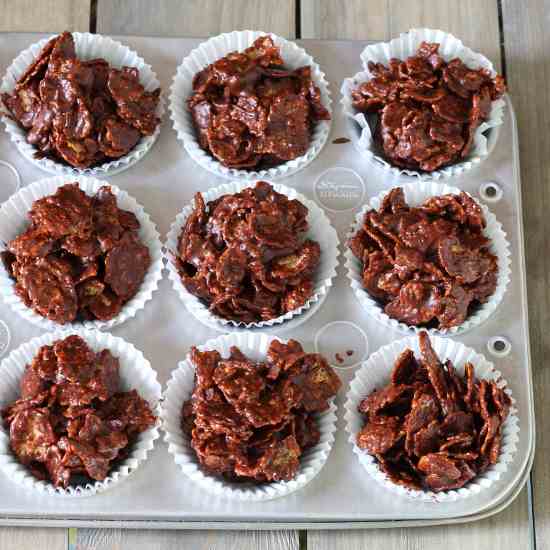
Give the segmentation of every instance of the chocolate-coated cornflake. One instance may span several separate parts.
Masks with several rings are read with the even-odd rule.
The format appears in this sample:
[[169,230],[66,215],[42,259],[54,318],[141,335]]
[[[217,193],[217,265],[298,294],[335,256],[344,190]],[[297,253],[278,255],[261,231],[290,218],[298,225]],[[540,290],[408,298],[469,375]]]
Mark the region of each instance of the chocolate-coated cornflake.
[[103,58],[84,61],[77,58],[73,36],[66,32],[49,41],[37,59],[18,80],[12,94],[4,93],[1,98],[11,117],[27,131],[27,141],[37,148],[37,156],[47,157],[80,169],[93,167],[128,154],[137,144],[143,136],[152,135],[160,122],[155,113],[159,102],[160,89],[147,93],[139,81],[139,70],[125,66],[120,70],[111,68]]
[[193,82],[193,93],[187,100],[200,145],[223,165],[232,168],[257,170],[277,165],[304,155],[309,146],[314,125],[319,121],[331,119],[328,110],[322,105],[320,91],[311,78],[311,68],[306,66],[293,70],[284,68],[279,49],[269,36],[262,36],[242,52],[233,52],[213,63],[195,75]]
[[213,313],[226,319],[248,323],[272,319],[303,306],[312,295],[314,290],[313,277],[320,260],[321,249],[318,243],[308,239],[304,240],[300,237],[308,228],[306,207],[296,199],[290,200],[284,195],[277,192],[267,182],[257,182],[256,186],[231,195],[224,195],[205,205],[200,192],[195,197],[195,208],[188,218],[179,237],[176,263],[183,283],[187,290],[207,303]]
[[490,252],[491,242],[484,234],[485,220],[481,209],[471,196],[465,193],[432,197],[416,208],[406,204],[402,188],[394,188],[386,196],[379,210],[371,210],[366,213],[361,227],[348,243],[354,255],[363,263],[363,287],[381,305],[388,316],[411,326],[424,326],[446,329],[462,324],[477,307],[486,302],[495,291],[497,284],[498,258]]
[[8,243],[6,251],[2,252],[4,263],[15,282],[15,291],[26,305],[42,316],[60,324],[93,319],[108,320],[118,315],[124,304],[137,293],[151,262],[149,250],[139,239],[139,222],[133,213],[118,208],[116,198],[109,186],[101,187],[94,197],[86,195],[75,182],[59,187],[55,194],[36,200],[29,213],[31,223],[25,231]]
[[72,335],[40,348],[31,365],[27,365],[20,383],[20,398],[2,410],[2,416],[10,434],[10,446],[19,461],[40,479],[49,479],[54,486],[66,488],[72,484],[84,484],[93,480],[104,480],[115,464],[126,457],[138,435],[153,426],[156,420],[148,403],[134,390],[122,393],[119,376],[119,361],[106,349],[96,354],[80,336]]
[[392,58],[387,67],[379,63],[369,62],[369,70],[374,77],[360,85],[351,92],[353,105],[357,110],[366,114],[377,114],[375,140],[387,161],[400,168],[430,172],[455,163],[467,156],[472,147],[475,133],[481,123],[489,119],[492,101],[501,97],[505,91],[504,79],[499,75],[492,77],[487,69],[471,69],[458,58],[445,62],[438,52],[440,44],[423,42],[415,54],[404,61]]
[[510,410],[511,398],[494,380],[476,379],[473,364],[464,364],[464,375],[459,375],[450,361],[441,362],[432,348],[427,332],[423,331],[419,335],[421,358],[416,359],[412,350],[407,349],[396,360],[389,384],[372,392],[361,401],[357,410],[364,415],[364,424],[356,439],[358,447],[374,456],[382,469],[394,483],[413,489],[437,492],[460,488],[498,462],[502,439],[502,429]]
[[268,350],[266,361],[258,363],[250,360],[236,347],[231,348],[229,357],[224,359],[217,351],[199,351],[196,347],[191,350],[191,359],[195,367],[195,386],[190,400],[182,404],[181,428],[190,438],[199,462],[208,473],[232,480],[258,482],[290,480],[296,476],[300,465],[300,457],[304,451],[318,443],[320,436],[314,414],[324,411],[341,386],[338,376],[321,355],[305,353],[298,342],[290,340],[286,345],[274,339]]

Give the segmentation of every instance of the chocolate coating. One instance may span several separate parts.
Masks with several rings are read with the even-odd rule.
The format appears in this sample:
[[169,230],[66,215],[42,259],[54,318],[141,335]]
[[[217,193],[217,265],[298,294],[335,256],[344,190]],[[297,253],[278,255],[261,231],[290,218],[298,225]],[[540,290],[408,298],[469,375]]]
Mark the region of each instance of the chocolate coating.
[[119,361],[106,348],[96,354],[80,336],[72,335],[49,346],[43,346],[26,369],[20,383],[21,397],[2,410],[2,416],[10,434],[10,446],[17,459],[40,479],[48,479],[57,487],[67,488],[70,484],[84,484],[94,480],[104,480],[116,462],[125,458],[139,434],[154,425],[156,419],[147,402],[135,390],[120,392]]
[[483,232],[485,221],[480,206],[466,193],[433,197],[418,207],[409,207],[405,202],[402,188],[394,188],[386,197],[380,209],[366,213],[361,227],[348,244],[353,253],[363,263],[363,287],[381,305],[388,316],[412,326],[426,326],[445,329],[462,324],[480,304],[486,302],[495,291],[497,285],[498,267],[497,257],[490,252],[491,243]]
[[160,121],[155,114],[159,101],[160,89],[147,93],[139,82],[139,71],[134,68],[124,67],[120,70],[111,68],[104,58],[85,61],[77,59],[73,37],[68,31],[48,41],[37,59],[18,80],[12,94],[4,93],[1,98],[11,117],[27,131],[27,141],[37,148],[37,156],[44,156],[80,169],[96,166],[127,154],[136,146],[142,136],[153,134]]
[[374,77],[360,85],[351,92],[353,105],[360,112],[377,115],[375,140],[385,158],[392,164],[401,168],[429,172],[458,162],[470,153],[475,133],[480,124],[489,118],[492,102],[502,96],[505,91],[504,79],[499,75],[493,77],[486,69],[471,69],[458,58],[446,63],[438,52],[440,44],[422,42],[415,55],[403,60],[391,59],[388,66],[369,62],[369,70]]
[[236,346],[231,349],[230,357],[223,359],[217,351],[201,351],[192,347],[191,357],[196,369],[196,380],[191,399],[182,404],[181,428],[188,436],[199,461],[208,473],[229,479],[259,483],[294,479],[300,467],[300,457],[306,449],[317,444],[321,436],[313,414],[326,410],[341,386],[339,378],[323,357],[317,354],[306,354],[298,342],[291,340],[286,345],[274,339],[268,350],[266,363],[256,363],[250,360]]
[[144,279],[151,262],[148,248],[140,241],[138,233],[140,225],[134,214],[118,208],[115,197],[108,186],[102,187],[94,197],[87,196],[76,183],[59,187],[55,194],[40,199],[34,202],[29,213],[31,224],[24,232],[8,243],[3,259],[10,275],[15,281],[15,291],[25,303],[39,314],[60,324],[93,319],[109,320],[116,316],[126,302],[135,296]]
[[226,167],[255,170],[280,164],[304,155],[309,146],[314,125],[318,121],[331,119],[328,110],[322,105],[320,92],[311,79],[311,68],[307,66],[292,70],[286,70],[278,48],[269,36],[262,36],[242,52],[232,52],[195,75],[192,94],[187,101],[200,145]]

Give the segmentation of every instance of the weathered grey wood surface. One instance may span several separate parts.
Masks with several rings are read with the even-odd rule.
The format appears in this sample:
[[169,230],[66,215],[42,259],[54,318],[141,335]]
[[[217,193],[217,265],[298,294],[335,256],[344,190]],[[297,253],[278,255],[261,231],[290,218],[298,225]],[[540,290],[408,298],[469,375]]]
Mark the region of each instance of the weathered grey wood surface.
[[530,0],[526,2],[503,0],[502,5],[503,29],[508,84],[514,103],[518,119],[522,179],[523,185],[523,206],[527,263],[527,279],[530,325],[530,335],[535,395],[535,410],[537,425],[537,450],[532,477],[536,543],[537,550],[550,549],[550,425],[548,413],[548,396],[550,392],[550,371],[548,364],[550,345],[550,332],[548,328],[550,317],[550,221],[548,214],[550,203],[550,97],[550,36],[547,31],[550,18],[550,2],[543,0]]
[[47,32],[61,32],[67,29],[75,31],[89,31],[91,5],[90,0],[0,0],[0,32],[24,32],[28,31]]
[[293,0],[186,0],[165,0],[158,2],[147,0],[99,0],[97,8],[97,31],[107,34],[117,34],[201,37],[213,36],[223,32],[246,29],[270,31],[288,37],[295,37],[295,5]]
[[219,532],[213,531],[149,531],[115,530],[79,529],[76,546],[77,550],[181,550],[185,549],[194,550],[299,550],[298,532],[294,531],[250,531],[246,532],[236,531]]

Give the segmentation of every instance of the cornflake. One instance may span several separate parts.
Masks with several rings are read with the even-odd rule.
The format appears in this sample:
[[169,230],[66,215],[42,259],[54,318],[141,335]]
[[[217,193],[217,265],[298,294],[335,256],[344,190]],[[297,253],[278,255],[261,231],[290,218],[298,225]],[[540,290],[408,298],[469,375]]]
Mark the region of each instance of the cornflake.
[[476,379],[474,366],[470,363],[465,364],[465,375],[459,376],[450,360],[442,363],[433,350],[427,332],[423,331],[419,335],[421,358],[417,359],[412,350],[406,349],[396,360],[389,384],[365,397],[358,406],[359,412],[364,415],[364,424],[356,439],[358,447],[375,457],[382,471],[395,483],[412,489],[438,492],[460,488],[498,462],[502,441],[502,429],[510,410],[511,400],[507,393],[494,381]]
[[311,78],[311,69],[308,65],[294,70],[286,69],[278,48],[270,36],[262,36],[242,52],[232,52],[196,74],[193,80],[193,92],[187,100],[187,107],[191,113],[200,146],[226,167],[242,169],[263,169],[295,159],[305,154],[309,146],[314,125],[319,121],[331,119],[328,110],[322,105],[320,91]]
[[182,404],[181,422],[182,430],[190,436],[192,446],[200,463],[208,473],[222,476],[230,480],[261,482],[291,480],[296,476],[300,465],[300,458],[304,451],[318,443],[321,435],[314,415],[329,408],[329,402],[336,394],[341,386],[340,379],[321,355],[305,353],[298,342],[290,340],[286,345],[274,339],[268,350],[266,361],[258,363],[250,360],[236,347],[231,347],[229,358],[224,358],[216,351],[201,351],[192,347],[191,360],[195,367],[195,386],[190,400]]
[[140,83],[138,69],[129,67],[118,69],[111,68],[105,59],[82,61],[77,58],[73,36],[68,31],[50,40],[35,61],[19,79],[12,94],[4,93],[1,98],[10,115],[27,133],[27,142],[36,147],[38,157],[47,157],[80,169],[93,167],[128,154],[144,136],[152,135],[161,121],[155,114],[159,102],[160,88],[148,93]]
[[498,75],[493,78],[487,69],[471,69],[458,58],[445,62],[438,52],[440,44],[423,42],[419,47],[416,54],[404,60],[391,59],[388,66],[370,61],[368,67],[374,78],[361,84],[351,92],[353,107],[364,114],[378,114],[374,137],[385,158],[392,164],[401,168],[429,172],[458,162],[470,153],[476,132],[481,123],[489,119],[493,101],[501,97],[506,89],[503,77]]
[[290,200],[284,195],[277,192],[267,182],[257,182],[256,186],[231,195],[224,195],[206,204],[199,192],[195,197],[195,208],[188,218],[179,237],[176,262],[183,284],[190,293],[204,300],[215,314],[223,318],[248,323],[272,319],[303,306],[311,296],[314,288],[313,277],[320,260],[321,251],[318,242],[300,237],[308,230],[307,208],[296,199]]
[[388,316],[411,326],[426,326],[445,329],[461,325],[477,307],[487,301],[496,290],[498,275],[498,258],[490,252],[491,241],[483,234],[485,220],[480,207],[471,196],[464,192],[429,198],[419,207],[411,207],[406,204],[402,188],[394,188],[386,196],[379,210],[370,210],[365,214],[362,226],[347,244],[363,266],[363,286],[368,293],[381,304]]
[[20,398],[2,410],[2,416],[10,434],[10,446],[19,461],[38,479],[49,480],[57,487],[67,488],[71,484],[85,484],[92,480],[103,481],[115,464],[127,457],[138,435],[153,426],[156,421],[148,403],[134,390],[122,392],[120,387],[119,362],[107,349],[95,354],[84,340],[75,334],[41,347],[31,364],[27,366],[20,382]]

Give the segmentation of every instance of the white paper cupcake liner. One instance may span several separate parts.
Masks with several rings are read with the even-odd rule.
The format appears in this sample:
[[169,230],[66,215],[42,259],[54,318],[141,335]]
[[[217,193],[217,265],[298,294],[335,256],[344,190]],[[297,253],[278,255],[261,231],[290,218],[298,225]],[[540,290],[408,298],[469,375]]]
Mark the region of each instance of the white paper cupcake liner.
[[[429,332],[431,336],[436,335],[456,336],[474,328],[487,320],[497,309],[506,291],[511,275],[510,262],[510,247],[503,228],[494,215],[483,203],[476,201],[481,208],[486,221],[486,225],[483,234],[491,240],[489,251],[498,258],[498,272],[497,285],[495,291],[488,301],[476,308],[474,312],[461,325],[445,329],[427,328],[410,326],[388,316],[378,302],[370,296],[363,286],[362,279],[362,262],[354,256],[348,245],[349,240],[361,226],[365,213],[370,210],[379,210],[385,195],[391,191],[386,190],[370,200],[357,215],[351,229],[346,238],[344,258],[348,278],[355,295],[367,313],[388,327],[405,333],[418,332],[424,330]],[[431,197],[452,194],[458,195],[461,191],[446,184],[421,180],[417,182],[412,182],[397,186],[404,188],[406,202],[412,206],[418,206]]]
[[258,31],[244,30],[222,34],[208,40],[192,51],[179,66],[172,85],[169,101],[169,106],[174,129],[189,155],[203,168],[219,176],[231,179],[237,178],[249,180],[266,179],[274,180],[289,176],[306,167],[320,152],[327,140],[333,120],[316,122],[308,151],[301,157],[272,168],[255,171],[243,170],[225,167],[207,152],[201,148],[196,136],[191,114],[187,108],[187,99],[191,95],[193,78],[199,71],[233,51],[242,51],[251,45],[258,37],[269,35],[280,49],[286,68],[294,69],[304,66],[311,66],[312,81],[319,87],[324,107],[332,114],[329,84],[319,66],[307,52],[294,43],[272,33]]
[[423,179],[435,179],[455,177],[473,167],[487,157],[497,139],[499,127],[503,122],[505,102],[502,98],[492,102],[492,107],[489,119],[481,124],[476,131],[473,145],[471,151],[461,162],[427,173],[396,167],[380,156],[374,143],[372,133],[365,115],[356,111],[352,104],[351,91],[359,85],[373,77],[368,68],[369,61],[388,65],[391,58],[404,59],[415,54],[422,41],[440,43],[439,53],[447,62],[454,58],[459,58],[471,68],[486,68],[493,77],[497,74],[492,64],[486,57],[469,49],[457,38],[440,30],[422,29],[412,29],[389,42],[370,45],[363,50],[361,57],[364,70],[353,77],[345,79],[341,88],[341,102],[344,115],[348,120],[354,139],[354,145],[364,158],[381,166],[395,177],[401,175],[413,176]]
[[27,228],[31,222],[27,216],[35,200],[55,193],[57,188],[65,184],[77,182],[82,190],[89,195],[94,195],[101,186],[108,185],[117,199],[117,204],[120,208],[134,212],[140,223],[139,238],[149,248],[151,264],[136,295],[124,305],[120,313],[113,319],[106,321],[97,320],[61,325],[43,317],[27,306],[14,291],[15,282],[10,277],[4,266],[0,266],[0,294],[12,310],[27,320],[45,330],[58,330],[64,327],[81,327],[89,329],[109,329],[124,322],[135,315],[150,300],[162,277],[163,262],[162,257],[162,247],[156,226],[142,206],[126,192],[107,182],[84,176],[58,176],[39,180],[21,189],[2,204],[0,211],[0,245],[4,248],[6,243],[13,239]]
[[[181,429],[182,404],[190,398],[195,384],[195,369],[188,355],[184,361],[180,362],[168,383],[164,393],[161,411],[162,425],[165,440],[168,445],[168,449],[185,475],[208,492],[226,498],[243,501],[264,501],[286,496],[304,487],[320,472],[330,453],[334,440],[334,433],[336,429],[336,405],[332,401],[329,410],[316,414],[317,425],[321,433],[319,443],[302,454],[300,458],[300,467],[296,478],[291,481],[274,482],[257,485],[250,483],[233,483],[211,475],[203,471],[191,446],[189,438]],[[207,341],[204,345],[198,346],[198,350],[218,350],[223,357],[229,357],[231,346],[236,346],[251,359],[260,361],[265,359],[270,343],[275,337],[262,333],[243,332],[221,336]]]
[[[143,136],[135,147],[127,155],[92,168],[80,169],[46,158],[34,158],[38,150],[26,141],[27,132],[8,116],[4,116],[3,119],[8,133],[19,151],[25,158],[44,171],[55,174],[65,174],[75,176],[82,175],[102,177],[117,174],[127,169],[139,161],[151,148],[160,134],[160,123],[152,136]],[[153,91],[161,86],[157,77],[150,67],[138,54],[122,44],[107,37],[96,34],[73,32],[77,57],[82,60],[89,60],[99,58],[105,58],[112,68],[120,68],[124,66],[139,68],[140,81],[146,91]],[[14,89],[17,81],[38,56],[51,37],[42,40],[32,45],[21,53],[8,68],[0,86],[0,93],[11,93]],[[164,101],[162,95],[155,115],[162,119],[164,112]]]
[[[246,323],[225,319],[213,314],[205,303],[188,291],[183,284],[174,260],[177,252],[178,239],[186,220],[193,210],[194,203],[187,206],[180,212],[171,226],[166,238],[165,251],[169,276],[175,290],[194,317],[209,327],[225,332],[235,330],[249,329],[274,328],[284,323],[294,319],[294,328],[300,324],[297,317],[301,315],[300,321],[307,319],[306,311],[326,296],[332,286],[338,264],[339,248],[338,236],[325,213],[315,203],[297,192],[293,189],[280,184],[271,183],[275,191],[285,195],[291,200],[297,199],[308,208],[308,219],[309,228],[304,237],[317,241],[321,248],[321,254],[320,263],[314,275],[314,290],[311,298],[302,307],[270,320],[251,323]],[[205,204],[225,194],[235,194],[246,188],[255,186],[256,182],[245,182],[228,183],[202,193]]]
[[[140,396],[148,401],[154,413],[158,416],[160,411],[161,388],[156,373],[140,351],[131,344],[118,337],[95,330],[69,330],[52,332],[33,339],[11,352],[0,364],[0,410],[20,397],[19,383],[27,364],[30,364],[41,346],[51,344],[72,334],[79,334],[94,351],[98,352],[107,348],[120,362],[120,378],[123,391],[136,389]],[[37,479],[17,459],[10,447],[9,432],[4,425],[0,425],[0,470],[16,484],[28,490],[36,491],[42,494],[65,497],[87,497],[110,489],[131,475],[147,457],[149,451],[153,450],[154,442],[159,436],[160,419],[156,425],[141,433],[134,444],[128,457],[123,461],[115,466],[106,479],[102,481],[91,481],[85,485],[71,486],[66,489],[55,487],[52,483]]]
[[513,460],[518,445],[520,428],[512,394],[500,372],[480,354],[460,343],[447,338],[431,336],[431,342],[434,350],[442,362],[450,358],[459,374],[463,376],[465,363],[469,362],[474,365],[476,378],[497,381],[499,388],[506,388],[506,392],[512,399],[512,407],[502,429],[502,446],[497,464],[491,466],[482,474],[477,476],[462,489],[439,492],[413,490],[394,483],[380,468],[375,458],[359,448],[356,444],[357,435],[364,425],[364,417],[357,409],[361,400],[370,394],[373,390],[382,388],[389,383],[391,371],[399,354],[408,348],[413,350],[417,358],[420,354],[417,335],[395,341],[381,348],[370,356],[368,360],[360,367],[351,383],[344,406],[345,412],[346,430],[349,435],[349,441],[353,446],[353,451],[358,457],[360,462],[371,477],[386,488],[402,496],[412,499],[436,502],[450,502],[473,496],[490,487],[507,471],[509,465]]

